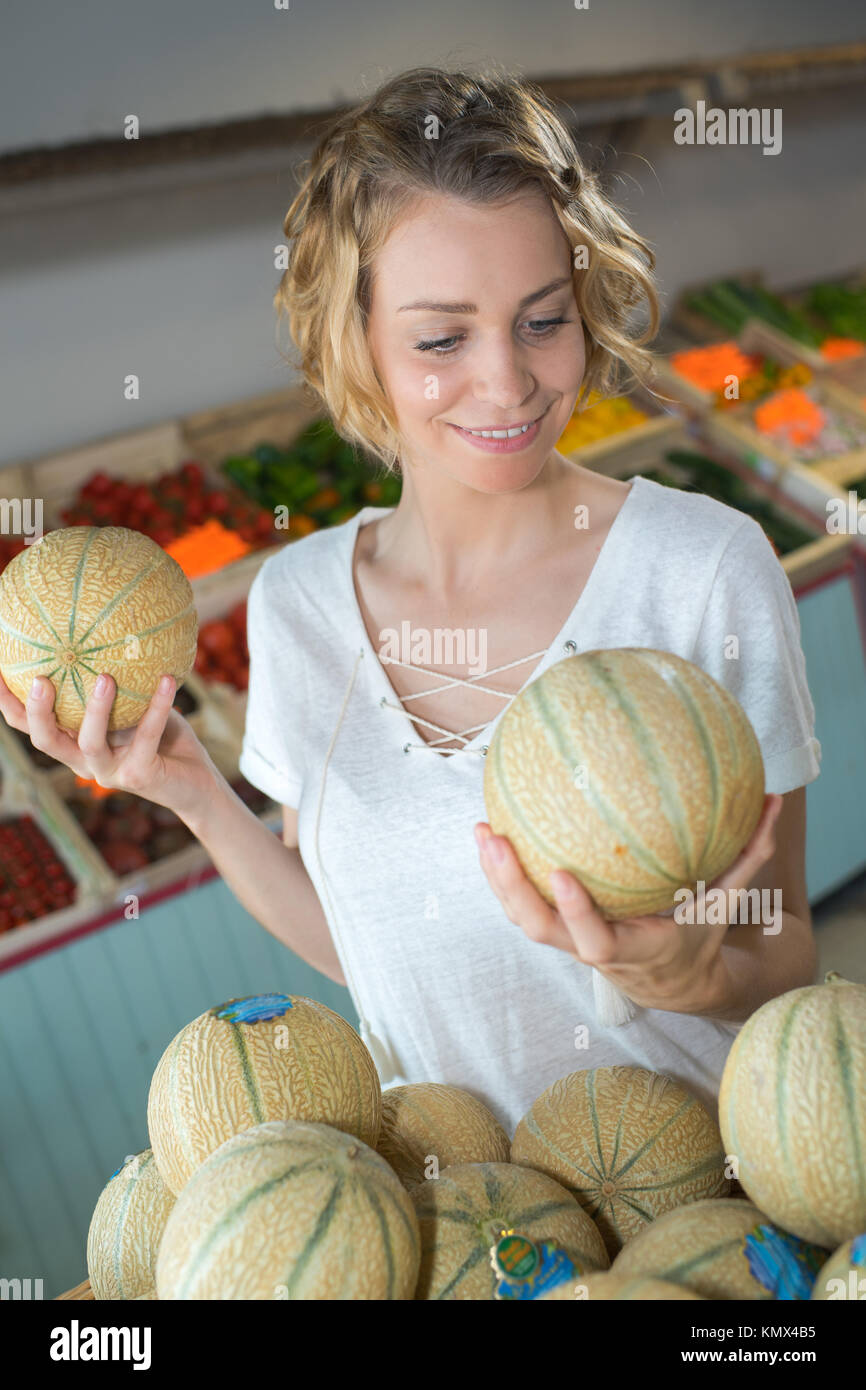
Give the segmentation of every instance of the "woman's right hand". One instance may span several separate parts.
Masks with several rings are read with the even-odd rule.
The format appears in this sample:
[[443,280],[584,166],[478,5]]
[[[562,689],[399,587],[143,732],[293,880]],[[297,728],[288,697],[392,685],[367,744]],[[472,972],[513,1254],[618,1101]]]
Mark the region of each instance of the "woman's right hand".
[[33,746],[71,768],[79,776],[96,782],[102,787],[124,790],[168,808],[182,818],[201,809],[219,776],[211,759],[184,717],[171,707],[175,693],[174,677],[163,676],[141,719],[134,728],[108,732],[108,723],[115,694],[113,677],[103,675],[88,700],[78,735],[58,727],[53,710],[56,690],[48,677],[36,677],[24,705],[0,678],[0,712],[10,726],[28,734]]

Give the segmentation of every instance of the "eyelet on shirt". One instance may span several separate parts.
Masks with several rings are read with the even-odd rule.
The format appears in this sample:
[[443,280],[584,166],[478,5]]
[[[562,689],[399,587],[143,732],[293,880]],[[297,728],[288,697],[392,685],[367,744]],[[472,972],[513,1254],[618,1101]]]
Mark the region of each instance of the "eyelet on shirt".
[[577,653],[577,643],[570,639],[564,643],[564,649],[571,654]]

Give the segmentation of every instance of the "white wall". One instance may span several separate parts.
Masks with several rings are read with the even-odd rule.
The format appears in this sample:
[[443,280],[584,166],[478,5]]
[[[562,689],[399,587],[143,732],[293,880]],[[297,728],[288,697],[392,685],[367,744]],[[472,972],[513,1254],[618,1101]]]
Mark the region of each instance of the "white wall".
[[[287,372],[274,346],[274,252],[293,185],[288,170],[300,151],[287,152],[284,165],[222,180],[216,170],[173,189],[107,192],[100,198],[38,207],[10,199],[0,227],[0,462],[33,456],[274,388]],[[142,109],[145,97],[164,125],[270,107],[316,106],[336,97],[335,83],[354,95],[368,76],[436,60],[455,66],[473,47],[532,74],[598,66],[638,65],[701,53],[777,47],[841,38],[851,6],[788,3],[753,13],[752,5],[733,0],[723,7],[625,0],[570,14],[568,4],[469,6],[438,0],[436,6],[292,3],[290,14],[253,17],[250,4],[118,5],[97,0],[87,5],[20,11],[44,19],[42,59],[37,61],[25,18],[11,26],[19,61],[1,82],[4,138],[29,143],[59,135],[46,104],[65,47],[70,71],[89,80],[60,88],[70,136],[112,129],[112,92],[122,108]],[[671,121],[655,121],[637,150],[619,149],[623,177],[616,193],[642,233],[655,243],[661,285],[670,303],[680,285],[719,273],[763,266],[772,285],[843,271],[864,261],[866,93],[845,92],[785,99],[782,153],[768,158],[756,147],[674,146]],[[140,401],[123,400],[123,376],[135,372],[142,381]],[[261,45],[281,24],[291,25],[292,43]],[[579,33],[581,44],[552,43],[551,36]]]
[[574,0],[318,0],[290,0],[289,10],[277,11],[270,0],[3,0],[0,69],[0,150],[44,144],[58,145],[87,136],[117,134],[124,114],[135,111],[151,130],[261,112],[311,109],[360,94],[394,71],[420,63],[450,63],[492,56],[529,73],[572,73],[646,66],[760,50],[845,42],[864,37],[863,8],[849,0],[716,0],[588,0],[588,9],[576,10]]

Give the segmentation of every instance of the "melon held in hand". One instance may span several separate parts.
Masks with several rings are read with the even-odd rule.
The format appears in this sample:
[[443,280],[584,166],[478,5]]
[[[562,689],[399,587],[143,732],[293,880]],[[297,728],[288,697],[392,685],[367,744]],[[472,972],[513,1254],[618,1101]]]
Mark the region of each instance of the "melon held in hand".
[[758,740],[740,704],[701,668],[671,653],[645,648],[612,648],[577,654],[552,666],[514,698],[494,732],[485,761],[483,795],[492,832],[508,837],[528,878],[549,904],[556,905],[548,877],[554,869],[567,870],[580,881],[607,920],[666,912],[675,906],[678,889],[710,884],[728,869],[754,834],[764,802],[764,767]]
[[59,727],[76,733],[81,726],[86,702],[100,673],[112,675],[117,687],[108,726],[111,731],[131,727],[141,719],[163,674],[171,674],[180,687],[195,661],[198,623],[191,586],[180,565],[149,537],[127,528],[74,526],[50,532],[13,558],[0,575],[0,674],[15,695],[25,702],[35,676],[48,676],[56,688],[54,711]]

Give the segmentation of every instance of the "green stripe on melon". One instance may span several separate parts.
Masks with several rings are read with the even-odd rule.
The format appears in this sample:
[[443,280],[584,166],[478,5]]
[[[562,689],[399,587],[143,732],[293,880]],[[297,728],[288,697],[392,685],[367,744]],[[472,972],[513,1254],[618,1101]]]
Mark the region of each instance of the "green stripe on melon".
[[612,1272],[623,1279],[647,1276],[689,1287],[707,1299],[766,1300],[781,1298],[808,1298],[823,1257],[820,1251],[777,1229],[750,1201],[734,1198],[697,1201],[665,1213],[626,1244],[612,1265]]
[[142,718],[163,673],[172,674],[180,687],[195,661],[198,623],[191,585],[180,565],[149,537],[128,528],[75,526],[51,531],[12,559],[0,576],[0,672],[10,689],[23,701],[36,674],[49,677],[55,686],[54,712],[59,726],[75,732],[81,727],[85,705],[101,671],[113,676],[117,687],[108,726],[112,730],[132,727]]
[[830,1250],[866,1229],[866,986],[850,983],[831,973],[824,984],[793,990],[764,1004],[748,1019],[734,1041],[721,1081],[719,1103],[720,1123],[727,1151],[738,1158],[740,1184],[746,1193],[778,1226]]
[[439,1177],[409,1188],[421,1229],[422,1257],[416,1297],[425,1300],[494,1300],[496,1280],[490,1261],[490,1252],[503,1230],[512,1230],[534,1241],[549,1239],[573,1260],[578,1272],[608,1268],[609,1262],[602,1237],[589,1216],[562,1186],[545,1175],[510,1163],[457,1164],[441,1171]]
[[303,997],[272,994],[231,1001],[205,1013],[184,1027],[167,1047],[152,1077],[148,1103],[148,1125],[152,1147],[163,1179],[177,1195],[199,1165],[229,1137],[267,1121],[293,1118],[332,1125],[375,1146],[381,1124],[381,1089],[373,1058],[354,1029],[338,1014],[317,1001]]
[[719,1128],[698,1099],[679,1083],[640,1067],[616,1066],[577,1071],[553,1083],[535,1102],[518,1125],[511,1147],[511,1162],[547,1173],[571,1192],[597,1224],[611,1258],[646,1225],[670,1209],[690,1202],[727,1194],[731,1185],[725,1174],[725,1157]]
[[559,867],[574,874],[611,921],[668,910],[679,887],[713,882],[735,859],[754,831],[764,804],[764,772],[759,743],[743,710],[730,694],[699,667],[672,654],[645,648],[615,648],[584,653],[556,663],[514,698],[494,733],[484,766],[484,799],[491,830],[509,838],[529,879],[547,901],[554,904],[548,874]]
[[508,1162],[510,1143],[506,1132],[487,1108],[471,1094],[457,1087],[438,1083],[415,1083],[385,1089],[382,1099],[382,1126],[377,1148],[405,1185],[426,1180],[431,1158],[435,1159],[438,1170],[455,1164],[486,1162]]
[[229,1139],[198,1168],[181,1193],[164,1233],[157,1264],[157,1289],[160,1300],[405,1300],[413,1298],[420,1258],[419,1227],[408,1195],[387,1163],[367,1144],[329,1125],[292,1121],[263,1123]]
[[175,1201],[174,1196],[161,1179],[151,1149],[129,1158],[103,1189],[93,1213],[87,1236],[87,1268],[94,1299],[100,1300],[122,1300],[155,1298],[155,1267],[157,1254],[165,1226]]

